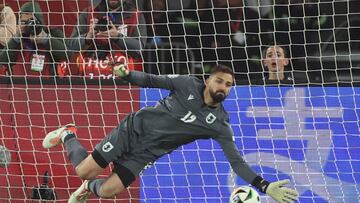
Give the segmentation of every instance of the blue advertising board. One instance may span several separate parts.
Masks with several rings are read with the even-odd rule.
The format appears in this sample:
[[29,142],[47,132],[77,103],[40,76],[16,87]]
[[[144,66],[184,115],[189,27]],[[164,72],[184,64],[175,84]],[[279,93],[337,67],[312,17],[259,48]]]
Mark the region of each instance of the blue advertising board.
[[[234,131],[236,144],[247,162],[255,171],[270,181],[274,181],[287,178],[291,181],[289,186],[296,188],[300,195],[300,202],[360,202],[360,135],[359,131],[360,105],[360,87],[260,87],[238,86],[233,88],[224,105],[230,116],[230,123]],[[152,168],[146,169],[141,177],[141,201],[148,202],[229,202],[230,193],[234,187],[247,184],[233,173],[218,144],[212,140],[200,140],[182,147],[157,161]],[[154,105],[158,99],[166,96],[169,91],[154,89],[141,89],[141,106]],[[263,195],[261,199],[265,202],[269,198]]]

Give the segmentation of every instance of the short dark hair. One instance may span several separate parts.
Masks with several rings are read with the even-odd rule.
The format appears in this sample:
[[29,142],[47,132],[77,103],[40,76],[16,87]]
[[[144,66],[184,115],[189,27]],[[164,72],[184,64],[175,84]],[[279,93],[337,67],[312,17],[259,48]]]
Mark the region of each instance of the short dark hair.
[[289,52],[288,54],[289,48],[289,47],[285,45],[279,44],[274,44],[272,45],[264,46],[263,53],[263,58],[267,57],[266,56],[266,53],[269,48],[272,47],[278,47],[282,49],[284,53],[284,57],[287,58],[289,57]]
[[216,73],[220,72],[225,73],[232,75],[233,79],[235,77],[234,72],[231,68],[225,65],[219,64],[217,65],[215,65],[212,69],[210,75],[216,74]]

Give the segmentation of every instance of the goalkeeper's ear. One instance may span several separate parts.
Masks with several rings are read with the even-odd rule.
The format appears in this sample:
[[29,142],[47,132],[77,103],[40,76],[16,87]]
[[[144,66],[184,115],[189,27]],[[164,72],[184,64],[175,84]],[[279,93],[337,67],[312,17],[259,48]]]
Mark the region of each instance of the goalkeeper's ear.
[[129,71],[127,67],[125,66],[127,65],[121,64],[115,64],[113,67],[113,75],[121,77],[125,77],[129,75]]

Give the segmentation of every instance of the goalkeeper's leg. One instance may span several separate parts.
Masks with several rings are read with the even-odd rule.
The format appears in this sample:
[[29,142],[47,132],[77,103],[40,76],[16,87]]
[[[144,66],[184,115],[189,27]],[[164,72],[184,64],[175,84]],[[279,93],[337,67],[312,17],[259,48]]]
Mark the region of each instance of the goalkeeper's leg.
[[51,148],[63,143],[67,152],[68,157],[75,169],[77,174],[84,180],[93,179],[98,175],[103,172],[103,168],[98,165],[94,160],[90,154],[88,157],[88,152],[83,146],[77,139],[75,134],[77,130],[74,124],[68,124],[64,126],[51,132],[46,135],[43,141],[43,148]]
[[[68,157],[75,169],[77,174],[84,180],[83,184],[70,196],[69,203],[80,203],[85,202],[90,192],[93,192],[96,196],[104,198],[110,198],[121,192],[135,180],[135,176],[132,174],[137,174],[143,168],[143,164],[130,163],[131,167],[129,168],[136,168],[135,173],[126,167],[125,167],[120,164],[115,164],[114,172],[106,179],[95,179],[98,175],[102,174],[104,169],[113,158],[118,156],[117,152],[109,154],[110,149],[109,146],[109,140],[111,140],[115,143],[128,143],[122,139],[124,136],[119,136],[120,128],[115,128],[109,136],[97,145],[97,149],[95,149],[91,155],[88,155],[87,151],[76,138],[75,131],[76,133],[76,127],[72,124],[67,125],[47,134],[43,142],[43,148],[51,148],[63,143],[67,151]],[[104,159],[105,156],[109,160]],[[112,151],[116,151],[114,148]]]
[[84,182],[77,191],[75,191],[76,194],[71,196],[69,200],[70,203],[78,203],[85,202],[87,198],[90,193],[88,186],[89,180],[95,179],[98,175],[102,174],[104,169],[97,164],[93,158],[92,155],[88,155],[87,150],[83,146],[77,139],[75,134],[77,129],[74,124],[68,124],[47,134],[44,139],[42,143],[44,148],[51,148],[63,143],[67,152],[68,157],[74,167],[77,174],[81,178],[86,181]]
[[85,180],[81,186],[74,192],[71,195],[68,201],[68,203],[81,203],[85,202],[87,198],[90,194],[90,192],[94,193],[97,197],[106,198],[112,198],[117,194],[121,192],[125,189],[125,187],[118,175],[116,173],[112,173],[107,179],[101,179]]
[[[94,171],[102,172],[102,168],[106,165],[103,159],[96,148],[92,154],[87,157],[77,168],[77,173],[83,173],[82,178],[88,178],[92,180],[85,180],[81,186],[71,195],[68,202],[71,203],[82,203],[86,200],[90,193],[90,192],[94,193],[97,197],[106,198],[113,198],[117,194],[121,192],[131,184],[136,178],[134,174],[138,174],[140,170],[144,168],[144,164],[139,164],[132,160],[118,160],[119,162],[114,162],[114,168],[112,173],[105,179],[92,179],[91,175],[94,175],[94,173],[88,170],[94,169]],[[103,163],[104,165],[100,164],[99,166],[97,163]],[[86,174],[91,176],[85,176]],[[118,163],[123,163],[124,165]],[[130,170],[130,168],[134,170]]]

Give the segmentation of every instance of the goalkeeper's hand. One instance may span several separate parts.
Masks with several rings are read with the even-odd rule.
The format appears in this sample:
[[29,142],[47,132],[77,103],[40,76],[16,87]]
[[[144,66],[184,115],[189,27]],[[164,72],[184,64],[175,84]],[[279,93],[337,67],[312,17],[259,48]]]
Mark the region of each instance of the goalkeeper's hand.
[[127,77],[125,76],[129,75],[129,71],[124,64],[115,64],[113,67],[113,75],[121,77]]
[[278,182],[273,182],[269,184],[266,190],[266,194],[272,197],[272,198],[280,203],[291,203],[295,202],[298,198],[299,193],[295,190],[290,188],[284,187],[282,186],[289,183],[289,180],[287,178],[286,180],[276,181]]

